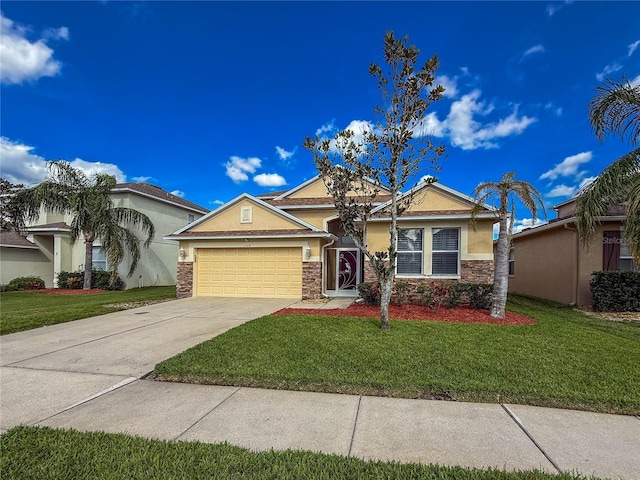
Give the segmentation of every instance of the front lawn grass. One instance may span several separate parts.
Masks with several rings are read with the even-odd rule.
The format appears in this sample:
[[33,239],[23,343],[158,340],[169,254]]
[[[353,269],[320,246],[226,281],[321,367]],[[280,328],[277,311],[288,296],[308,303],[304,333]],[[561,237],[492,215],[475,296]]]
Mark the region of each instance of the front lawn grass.
[[391,331],[379,330],[379,320],[307,315],[267,316],[244,324],[155,366],[154,376],[160,380],[412,398],[438,398],[466,401],[512,403],[568,408],[611,413],[640,414],[640,323],[622,323],[602,321],[552,303],[515,296],[510,299],[508,309],[537,319],[536,325],[513,326],[407,321],[391,321]]
[[472,480],[578,480],[586,477],[566,474],[553,475],[537,471],[507,472],[493,469],[485,470],[432,465],[404,464],[374,461],[302,451],[280,451],[255,452],[225,444],[205,444],[197,442],[175,442],[151,440],[119,434],[95,433],[82,433],[72,430],[58,430],[40,427],[15,427],[0,437],[0,470],[3,479],[37,480],[44,479],[54,480],[111,479],[284,479],[324,479],[329,480],[352,479],[435,479]]
[[6,292],[0,294],[0,335],[71,321],[121,310],[125,308],[114,304],[142,302],[176,298],[176,291],[175,286],[135,288],[123,291],[112,291],[90,294],[68,295],[52,295],[34,291]]

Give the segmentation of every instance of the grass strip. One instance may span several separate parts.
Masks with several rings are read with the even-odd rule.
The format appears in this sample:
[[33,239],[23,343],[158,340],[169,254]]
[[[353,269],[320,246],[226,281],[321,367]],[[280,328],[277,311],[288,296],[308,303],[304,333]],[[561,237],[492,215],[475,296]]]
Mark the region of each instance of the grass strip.
[[377,479],[526,480],[575,480],[587,478],[577,475],[553,475],[537,471],[518,471],[510,472],[494,469],[485,470],[433,465],[403,464],[393,462],[365,461],[355,458],[300,451],[277,451],[255,452],[225,444],[207,444],[196,442],[176,442],[151,440],[119,434],[110,434],[98,432],[83,433],[72,430],[63,430],[44,427],[15,427],[0,437],[0,470],[3,479],[38,480],[45,478],[50,480],[115,479],[265,479],[300,479],[335,480],[360,478]]
[[91,317],[125,309],[125,307],[117,304],[162,300],[176,298],[175,286],[135,288],[123,291],[110,291],[93,294],[73,295],[54,295],[41,293],[37,291],[19,292],[6,292],[0,293],[0,335]]
[[161,363],[155,367],[154,375],[158,380],[412,398],[437,398],[466,401],[515,403],[637,415],[640,410],[640,325],[602,321],[554,304],[521,297],[512,297],[508,308],[536,319],[536,325],[512,326],[403,321],[391,321],[391,331],[380,331],[378,320],[310,315],[267,316],[244,324]]

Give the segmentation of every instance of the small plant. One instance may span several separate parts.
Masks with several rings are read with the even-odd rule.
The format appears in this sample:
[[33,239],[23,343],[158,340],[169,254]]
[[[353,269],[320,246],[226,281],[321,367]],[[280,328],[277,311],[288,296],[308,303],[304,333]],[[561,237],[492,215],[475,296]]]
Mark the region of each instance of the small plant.
[[590,282],[593,308],[596,311],[617,311],[621,312],[628,311],[640,311],[640,272],[636,271],[600,271],[592,273],[593,277]]
[[358,289],[359,295],[364,301],[366,305],[373,306],[380,305],[380,289],[378,283],[367,282],[363,282],[358,285]]
[[437,314],[441,305],[449,298],[451,291],[450,285],[442,283],[437,283],[432,281],[429,285],[420,285],[417,290],[421,297],[421,304],[429,308],[433,308]]
[[477,309],[488,310],[492,307],[493,285],[491,284],[469,284],[467,291],[469,298],[469,304],[472,308]]
[[446,304],[447,308],[452,309],[458,307],[462,302],[462,295],[466,292],[467,288],[467,284],[456,284],[448,285],[449,290],[446,301],[447,300]]
[[36,290],[40,290],[45,288],[45,283],[40,277],[34,276],[27,276],[23,277],[18,277],[12,280],[5,286],[3,286],[4,290],[2,291],[13,291]]
[[408,283],[399,281],[394,283],[393,293],[395,294],[395,303],[398,305],[403,305],[408,302],[409,290],[410,287]]

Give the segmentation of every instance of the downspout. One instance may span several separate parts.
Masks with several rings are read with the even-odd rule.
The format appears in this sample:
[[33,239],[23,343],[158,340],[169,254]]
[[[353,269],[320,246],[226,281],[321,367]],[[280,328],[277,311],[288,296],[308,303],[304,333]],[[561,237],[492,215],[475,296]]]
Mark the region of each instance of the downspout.
[[574,232],[575,240],[575,266],[573,274],[573,301],[569,304],[572,306],[578,306],[579,284],[579,271],[580,267],[579,260],[579,238],[577,234],[577,230],[568,226],[568,223],[563,225],[565,229]]
[[330,242],[323,245],[321,250],[322,254],[322,264],[321,287],[321,295],[327,298],[329,297],[326,293],[325,282],[326,268],[326,253],[325,249],[330,246],[334,244],[337,238],[332,238]]

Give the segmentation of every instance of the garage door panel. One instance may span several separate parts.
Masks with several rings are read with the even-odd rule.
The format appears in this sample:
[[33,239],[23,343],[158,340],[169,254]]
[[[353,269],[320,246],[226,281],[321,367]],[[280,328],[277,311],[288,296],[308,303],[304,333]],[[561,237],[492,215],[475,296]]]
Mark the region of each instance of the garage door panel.
[[196,271],[196,295],[203,296],[224,296],[279,297],[288,298],[301,296],[302,286],[302,248],[296,247],[288,248],[249,248],[227,249],[198,249]]

